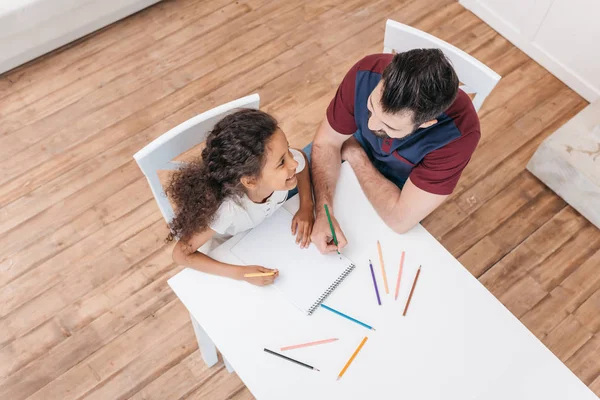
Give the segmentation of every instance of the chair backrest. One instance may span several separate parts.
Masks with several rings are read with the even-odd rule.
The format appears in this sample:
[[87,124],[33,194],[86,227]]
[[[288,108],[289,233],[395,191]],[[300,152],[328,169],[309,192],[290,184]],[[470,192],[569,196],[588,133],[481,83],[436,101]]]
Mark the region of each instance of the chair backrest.
[[174,216],[174,211],[164,191],[157,172],[163,170],[174,170],[182,166],[181,162],[173,161],[173,159],[205,141],[208,134],[217,122],[227,115],[241,108],[259,109],[260,98],[257,93],[214,108],[188,120],[173,128],[156,139],[135,154],[134,158],[147,179],[158,206],[166,222],[170,223]]
[[467,93],[476,94],[472,101],[477,112],[486,98],[499,81],[501,77],[487,66],[463,51],[432,35],[411,27],[392,20],[387,20],[384,38],[384,53],[391,53],[394,51],[398,53],[418,48],[439,48],[452,62],[459,79],[464,85],[460,87]]

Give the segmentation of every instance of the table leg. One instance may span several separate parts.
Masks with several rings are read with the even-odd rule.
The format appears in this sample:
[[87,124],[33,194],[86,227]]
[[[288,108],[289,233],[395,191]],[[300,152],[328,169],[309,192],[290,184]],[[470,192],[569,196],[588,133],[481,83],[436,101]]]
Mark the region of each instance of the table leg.
[[224,356],[223,358],[227,371],[230,373],[234,372],[234,370],[230,363],[228,361]]
[[210,367],[214,366],[218,361],[217,351],[216,347],[210,338],[202,328],[196,319],[190,314],[191,321],[195,332],[198,343],[199,349],[202,357],[207,366]]

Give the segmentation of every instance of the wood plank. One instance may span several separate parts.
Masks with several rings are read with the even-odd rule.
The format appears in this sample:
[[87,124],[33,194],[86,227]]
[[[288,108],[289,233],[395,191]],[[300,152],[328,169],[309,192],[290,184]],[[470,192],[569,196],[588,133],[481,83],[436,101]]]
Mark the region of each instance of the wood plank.
[[597,333],[600,331],[600,289],[598,289],[575,311],[574,315],[577,320],[589,330],[592,332]]
[[175,296],[164,282],[171,276],[166,275],[132,296],[111,311],[87,326],[78,335],[73,335],[30,364],[4,379],[0,380],[0,398],[8,398],[17,400],[26,398],[42,388],[71,368],[110,342],[121,333],[128,330],[167,304],[175,300]]
[[586,343],[592,336],[592,334],[572,316],[568,316],[565,320],[558,325],[555,329],[551,331],[543,341],[546,346],[560,359],[564,362]]
[[[140,178],[104,200],[94,205],[68,223],[60,227],[54,226],[55,230],[46,236],[46,240],[35,241],[21,250],[15,253],[0,263],[0,288],[49,259],[64,251],[73,251],[72,246],[79,244],[79,254],[91,251],[98,243],[92,238],[109,225],[152,199],[148,190],[148,184],[145,178]],[[70,259],[75,258],[75,252],[66,256]]]
[[517,318],[521,317],[535,305],[545,297],[547,293],[534,279],[528,276],[525,276],[507,290],[499,299]]
[[239,377],[235,373],[229,374],[226,370],[221,373],[214,375],[210,380],[191,393],[186,396],[186,399],[193,400],[216,399],[228,399],[245,388],[245,387]]
[[142,387],[163,371],[168,369],[192,353],[197,347],[187,310],[175,299],[125,332],[30,396],[29,399],[36,400],[54,398],[67,400],[71,399],[86,398],[114,399],[119,397],[126,398],[137,391],[136,386]]
[[[535,232],[515,249],[482,275],[479,279],[496,297],[500,296],[509,288],[522,278],[531,270],[541,264],[544,260],[584,226],[587,222],[569,207],[564,207],[557,215]],[[547,240],[548,237],[554,237],[556,240]]]
[[531,270],[529,274],[547,290],[552,290],[575,271],[600,249],[600,231],[591,224],[586,223],[577,235],[571,238],[546,260],[535,268]]
[[600,357],[600,335],[596,334],[588,341],[572,356],[566,361],[566,365],[587,385],[590,385],[600,374],[600,365],[597,361]]
[[547,188],[543,188],[540,193],[501,224],[487,223],[493,226],[498,226],[462,254],[458,259],[474,276],[478,277],[508,253],[566,206],[566,203]]
[[184,398],[188,394],[207,382],[212,377],[217,374],[228,374],[222,362],[210,368],[207,368],[198,349],[185,358],[179,363],[158,377],[135,394],[131,396],[130,400],[155,400]]
[[[596,291],[600,288],[600,270],[598,266],[600,262],[600,250],[599,250],[571,273],[560,285],[553,289],[550,294],[520,319],[537,337],[542,337],[546,335],[575,310]],[[576,249],[575,245],[571,248]]]
[[[109,255],[106,253],[114,249],[113,261],[127,262],[129,261],[123,252],[116,247],[147,227],[154,224],[154,229],[162,229],[166,233],[165,224],[156,213],[156,204],[152,199],[127,216],[108,225],[107,229],[100,230],[97,234],[92,236],[63,252],[58,254],[27,273],[5,285],[0,293],[0,315],[4,315],[43,291],[53,287],[69,274],[85,265],[90,268]],[[68,260],[73,260],[75,255],[79,265],[65,271],[64,266]]]
[[598,376],[589,386],[592,391],[598,396],[600,396],[600,376]]
[[496,197],[487,202],[467,219],[446,234],[441,237],[440,241],[455,257],[459,257],[479,240],[485,236],[493,229],[503,223],[524,206],[530,202],[544,191],[544,187],[530,174],[525,173],[518,176],[510,187],[503,191]]
[[[11,360],[10,364],[3,364],[8,370],[2,369],[0,376],[7,376],[31,362],[57,345],[67,337],[72,335],[115,307],[162,275],[173,269],[173,263],[171,257],[171,246],[161,248],[156,252],[133,266],[126,272],[115,276],[69,304],[64,308],[56,313],[52,318],[15,339],[0,350],[0,359]],[[62,303],[67,303],[67,299],[61,298],[62,302],[54,302],[52,306],[46,306],[46,310],[51,311],[55,307],[60,307]],[[50,304],[49,298],[47,294],[43,300]]]
[[144,237],[156,235],[160,230],[158,225],[149,223],[147,229],[143,230],[130,238],[117,239],[123,243],[104,252],[99,252],[85,261],[78,262],[61,276],[50,275],[46,283],[36,281],[34,275],[25,283],[40,294],[33,297],[25,292],[26,288],[18,288],[12,296],[4,290],[2,295],[7,297],[10,305],[24,301],[22,305],[11,310],[1,321],[5,327],[0,333],[0,343],[5,344],[24,334],[44,322],[49,318],[96,287],[116,275],[125,273],[132,266],[163,245],[164,231],[154,240],[143,240]]

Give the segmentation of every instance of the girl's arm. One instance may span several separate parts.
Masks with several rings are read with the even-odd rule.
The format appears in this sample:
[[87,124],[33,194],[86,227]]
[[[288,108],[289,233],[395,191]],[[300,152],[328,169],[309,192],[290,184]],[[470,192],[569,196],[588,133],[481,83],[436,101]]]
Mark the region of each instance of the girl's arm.
[[298,150],[303,156],[305,160],[306,166],[301,172],[297,174],[297,184],[300,203],[298,211],[294,217],[292,223],[292,234],[296,236],[296,242],[303,248],[309,247],[310,242],[310,238],[314,221],[314,205],[310,175],[309,160],[302,150]]
[[[175,263],[196,269],[203,272],[239,280],[244,280],[250,283],[260,286],[271,284],[278,275],[278,271],[254,265],[250,266],[239,266],[220,262],[196,250],[210,240],[216,233],[213,229],[208,228],[203,231],[194,235],[188,242],[179,240],[174,247],[172,256]],[[273,276],[259,277],[244,277],[244,274],[255,273],[261,273],[263,272],[275,272]]]
[[301,153],[305,160],[305,168],[301,172],[297,174],[298,186],[298,193],[300,201],[300,209],[310,209],[312,212],[314,205],[310,175],[309,161],[307,157],[302,150],[297,150]]

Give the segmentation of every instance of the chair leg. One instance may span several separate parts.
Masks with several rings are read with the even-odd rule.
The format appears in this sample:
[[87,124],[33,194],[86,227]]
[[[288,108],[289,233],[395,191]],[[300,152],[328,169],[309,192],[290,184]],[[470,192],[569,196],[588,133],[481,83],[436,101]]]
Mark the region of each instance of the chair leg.
[[223,358],[227,371],[230,373],[234,372],[234,370],[230,363],[228,361],[224,356]]
[[201,355],[204,361],[208,367],[214,366],[218,361],[217,351],[216,347],[210,338],[202,328],[196,319],[190,314],[190,316],[194,331],[196,335],[197,340]]

